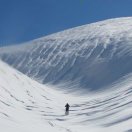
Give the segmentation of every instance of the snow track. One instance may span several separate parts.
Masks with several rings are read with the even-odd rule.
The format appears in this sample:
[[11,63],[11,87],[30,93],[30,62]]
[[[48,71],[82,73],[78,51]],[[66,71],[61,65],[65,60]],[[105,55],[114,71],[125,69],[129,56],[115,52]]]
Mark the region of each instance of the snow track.
[[[59,92],[55,90],[49,86],[45,86],[34,81],[17,71],[11,68],[7,65],[0,61],[0,129],[4,132],[26,132],[30,131],[34,132],[38,131],[41,132],[46,131],[51,132],[55,131],[56,132],[62,131],[60,132],[87,132],[88,130],[91,132],[107,132],[105,131],[123,132],[131,130],[132,114],[132,86],[129,79],[121,83],[123,87],[119,89],[112,92],[101,93],[95,94],[85,95],[87,96],[76,94],[78,95],[73,95],[67,94],[63,92]],[[68,116],[64,111],[64,106],[66,102],[69,102],[71,106],[70,111]]]
[[[3,132],[44,132],[42,131],[51,132],[95,132],[131,132],[132,130],[131,124],[132,124],[132,73],[132,17],[124,18],[113,19],[91,24],[78,27],[54,34],[20,45],[0,48],[0,58],[4,61],[0,61],[0,129]],[[65,113],[64,106],[67,102],[71,105],[69,113]],[[17,69],[15,70],[6,64],[4,62],[8,63],[8,64]],[[22,72],[23,73],[18,72],[18,70]],[[58,90],[57,88],[62,88]]]

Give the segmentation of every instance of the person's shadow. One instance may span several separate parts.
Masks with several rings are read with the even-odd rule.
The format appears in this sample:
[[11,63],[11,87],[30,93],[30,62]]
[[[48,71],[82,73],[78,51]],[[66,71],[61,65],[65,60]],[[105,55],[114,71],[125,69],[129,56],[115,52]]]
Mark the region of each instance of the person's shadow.
[[65,111],[65,114],[66,116],[69,115],[69,111]]

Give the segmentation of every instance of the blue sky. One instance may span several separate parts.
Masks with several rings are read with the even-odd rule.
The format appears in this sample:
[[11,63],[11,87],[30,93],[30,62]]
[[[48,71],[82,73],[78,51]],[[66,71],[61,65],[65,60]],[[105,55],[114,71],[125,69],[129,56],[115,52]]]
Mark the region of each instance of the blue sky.
[[22,43],[27,41],[41,37],[49,34],[64,30],[69,28],[78,26],[98,21],[111,18],[120,17],[132,16],[132,0],[0,0],[0,46],[5,45]]

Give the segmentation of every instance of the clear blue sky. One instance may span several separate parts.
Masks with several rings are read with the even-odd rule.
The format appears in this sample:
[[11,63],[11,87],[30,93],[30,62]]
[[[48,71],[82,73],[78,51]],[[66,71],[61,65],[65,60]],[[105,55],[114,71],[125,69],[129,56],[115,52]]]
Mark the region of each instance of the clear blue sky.
[[73,27],[98,21],[110,18],[129,16],[132,16],[132,0],[0,0],[0,45],[13,44],[21,43],[27,41],[53,33],[67,29]]

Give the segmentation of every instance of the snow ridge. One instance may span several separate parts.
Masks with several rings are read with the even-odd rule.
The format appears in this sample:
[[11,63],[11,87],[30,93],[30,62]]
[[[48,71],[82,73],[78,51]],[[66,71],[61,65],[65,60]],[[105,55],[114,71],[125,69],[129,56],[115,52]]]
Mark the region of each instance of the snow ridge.
[[110,85],[121,79],[122,77],[126,76],[132,72],[132,67],[131,69],[132,61],[132,17],[128,17],[126,18],[122,18],[112,19],[95,23],[82,26],[57,33],[38,39],[34,40],[22,45],[0,48],[0,55],[1,59],[19,70],[30,77],[35,79],[40,82],[44,84],[52,84],[62,86],[70,89],[69,86],[77,88],[82,88],[94,91],[105,89]]
[[[79,96],[62,93],[54,90],[48,86],[43,85],[38,83],[19,72],[11,68],[6,64],[0,61],[0,109],[0,129],[4,132],[30,132],[28,131],[37,132],[35,131],[43,132],[44,130],[48,132],[81,132],[79,131],[86,132],[88,131],[93,132],[107,132],[105,131],[112,132],[110,131],[119,132],[127,132],[131,130],[132,112],[132,88],[131,79],[126,82],[122,83],[122,87],[117,90],[113,90],[113,92],[101,93],[97,95],[96,94],[92,94],[85,96]],[[69,115],[66,115],[64,109],[64,105],[67,101],[71,104]]]

